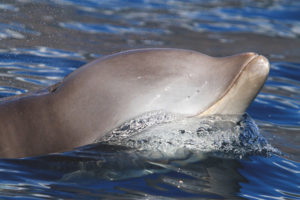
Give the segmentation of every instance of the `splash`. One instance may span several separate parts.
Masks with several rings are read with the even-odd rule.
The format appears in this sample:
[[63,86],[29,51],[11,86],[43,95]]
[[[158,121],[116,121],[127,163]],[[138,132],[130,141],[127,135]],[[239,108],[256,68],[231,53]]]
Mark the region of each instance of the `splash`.
[[182,116],[161,112],[151,112],[129,121],[115,129],[104,138],[98,142],[107,144],[124,146],[146,152],[151,150],[151,152],[158,152],[168,157],[176,157],[181,154],[186,154],[186,152],[201,153],[212,153],[221,156],[227,156],[237,158],[241,158],[250,155],[268,155],[271,153],[278,153],[278,151],[270,145],[264,137],[260,134],[259,130],[254,121],[247,113],[242,116],[226,115],[218,115],[200,118],[196,117],[187,118]]

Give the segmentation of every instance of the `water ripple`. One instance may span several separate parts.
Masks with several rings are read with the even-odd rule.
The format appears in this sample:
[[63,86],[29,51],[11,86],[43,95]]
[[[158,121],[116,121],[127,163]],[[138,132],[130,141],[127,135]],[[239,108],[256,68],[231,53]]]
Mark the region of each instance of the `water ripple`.
[[[163,2],[157,0],[121,1],[116,0],[108,1],[102,1],[88,0],[84,1],[64,0],[51,0],[42,2],[56,6],[72,7],[77,9],[77,14],[84,16],[83,18],[77,18],[77,21],[69,22],[59,21],[60,26],[67,29],[74,29],[84,31],[91,33],[111,33],[115,34],[124,32],[141,34],[142,33],[154,33],[162,35],[173,31],[174,27],[186,29],[196,32],[249,33],[259,34],[276,37],[291,38],[296,38],[300,36],[299,7],[299,2],[295,1],[278,1],[272,0],[265,3],[255,1],[247,0],[240,2],[234,0],[220,1],[206,1],[202,0],[198,1],[191,0],[187,1],[173,0],[167,0]],[[10,37],[21,38],[22,36],[19,31],[11,33],[11,26],[7,34],[6,29],[2,31],[2,37]],[[100,24],[86,23],[85,17],[92,19],[102,19],[106,23]],[[40,1],[32,0],[22,2],[23,4],[35,2],[37,3]],[[142,23],[147,25],[144,27],[136,27],[137,23]],[[13,5],[2,6],[7,9],[14,9]],[[147,28],[154,26],[150,30]],[[268,8],[268,12],[264,11]]]
[[[256,162],[242,161],[243,168],[239,169],[240,173],[250,178],[247,183],[241,183],[242,188],[243,196],[252,199],[281,199],[296,198],[300,195],[298,186],[300,183],[299,167],[299,163],[294,162],[289,160],[284,160],[276,156],[270,158],[273,162],[268,162],[258,157],[253,157],[251,160]],[[261,166],[261,162],[263,162],[265,166],[263,169]],[[291,163],[296,166],[290,166],[292,165],[286,163]],[[289,180],[293,178],[293,181]],[[271,168],[273,170],[268,170]]]
[[31,29],[28,28],[21,24],[14,23],[6,24],[0,23],[0,40],[3,39],[11,38],[18,39],[24,39],[25,37],[24,33],[25,34],[34,35],[39,35],[40,33]]
[[36,89],[51,85],[63,79],[67,75],[77,68],[86,62],[83,62],[84,56],[77,53],[70,52],[59,50],[52,49],[44,47],[39,47],[32,49],[20,49],[0,50],[0,73],[1,75],[0,82],[3,85],[0,88],[0,96],[4,97],[9,96],[15,95]]
[[167,31],[162,30],[155,28],[152,29],[150,28],[130,27],[117,25],[107,24],[91,24],[75,22],[66,22],[62,23],[62,22],[58,24],[63,28],[67,28],[92,33],[97,33],[116,34],[132,33],[139,34],[158,34],[167,33]]
[[[149,1],[145,0],[141,1],[103,1],[99,2],[91,0],[85,1],[77,1],[69,0],[59,1],[53,0],[52,3],[68,6],[73,6],[82,11],[84,15],[89,15],[92,17],[102,17],[108,20],[113,20],[127,22],[123,27],[116,27],[112,24],[102,25],[85,25],[85,23],[75,22],[71,23],[62,23],[62,27],[66,28],[83,30],[95,32],[101,32],[105,31],[115,33],[119,30],[133,32],[129,29],[135,25],[131,22],[140,21],[142,17],[144,23],[153,23],[158,24],[166,31],[171,31],[171,27],[175,24],[179,27],[189,29],[198,32],[237,32],[254,33],[277,37],[297,38],[300,34],[299,27],[300,23],[297,19],[299,18],[299,11],[297,6],[292,6],[292,4],[298,5],[295,1],[282,2],[278,3],[273,1],[269,4],[261,4],[257,2],[250,1],[246,1],[242,3],[238,3],[235,1],[228,1],[221,7],[213,7],[214,4],[222,2],[218,1],[209,2],[205,1],[188,1],[184,2],[171,0],[164,1],[164,3],[157,1]],[[265,12],[266,7],[271,11]],[[142,30],[137,29],[134,31],[139,32]],[[165,34],[161,30],[159,34]],[[289,8],[289,12],[285,11]],[[122,14],[126,11],[126,15]],[[97,16],[94,15],[97,11]]]
[[19,11],[19,8],[10,4],[8,4],[0,3],[0,9],[5,10],[14,11],[15,12]]

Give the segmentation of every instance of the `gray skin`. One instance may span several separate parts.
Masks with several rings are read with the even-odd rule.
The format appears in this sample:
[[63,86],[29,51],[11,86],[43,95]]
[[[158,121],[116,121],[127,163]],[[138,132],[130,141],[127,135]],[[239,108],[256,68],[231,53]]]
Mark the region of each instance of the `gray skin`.
[[85,65],[70,74],[60,83],[43,92],[37,92],[15,97],[0,104],[0,157],[13,158],[39,155],[70,150],[75,147],[88,144],[102,137],[109,131],[128,120],[149,111],[161,110],[191,116],[202,116],[214,114],[242,114],[255,97],[263,85],[269,72],[269,64],[266,58],[253,53],[245,53],[229,57],[215,58],[194,51],[177,49],[141,49],[127,51],[103,57]]

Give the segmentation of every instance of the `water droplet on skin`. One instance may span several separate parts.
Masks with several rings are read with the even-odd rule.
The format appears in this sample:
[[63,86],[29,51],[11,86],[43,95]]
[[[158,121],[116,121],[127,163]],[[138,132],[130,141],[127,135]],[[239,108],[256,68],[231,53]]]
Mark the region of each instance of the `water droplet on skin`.
[[164,91],[168,91],[170,88],[168,85],[164,90]]

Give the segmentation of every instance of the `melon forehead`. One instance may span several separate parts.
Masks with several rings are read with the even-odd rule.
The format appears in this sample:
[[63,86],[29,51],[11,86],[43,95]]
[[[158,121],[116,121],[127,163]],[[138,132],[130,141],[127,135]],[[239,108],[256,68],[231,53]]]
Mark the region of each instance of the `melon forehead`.
[[165,110],[182,114],[193,115],[202,112],[220,99],[228,89],[235,79],[255,54],[251,53],[237,55],[232,57],[216,58],[205,55],[194,51],[167,49],[154,49],[150,50],[131,51],[111,56],[89,67],[93,73],[87,73],[90,79],[94,76],[101,74],[102,86],[112,93],[122,96],[121,104],[128,105],[127,108],[138,110],[140,108],[145,111],[158,110]]

